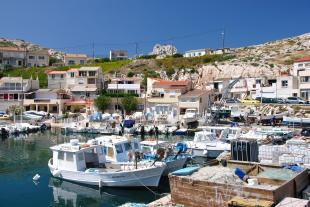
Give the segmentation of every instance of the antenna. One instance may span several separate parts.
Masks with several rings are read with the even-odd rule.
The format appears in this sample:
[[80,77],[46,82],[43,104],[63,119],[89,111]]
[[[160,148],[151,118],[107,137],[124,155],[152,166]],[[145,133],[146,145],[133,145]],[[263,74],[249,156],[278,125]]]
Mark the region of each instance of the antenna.
[[225,47],[225,28],[224,28],[221,34],[222,36],[222,49],[226,48]]
[[136,59],[138,56],[138,42],[135,42],[135,47]]
[[95,55],[95,44],[96,43],[92,42],[92,55],[94,61]]

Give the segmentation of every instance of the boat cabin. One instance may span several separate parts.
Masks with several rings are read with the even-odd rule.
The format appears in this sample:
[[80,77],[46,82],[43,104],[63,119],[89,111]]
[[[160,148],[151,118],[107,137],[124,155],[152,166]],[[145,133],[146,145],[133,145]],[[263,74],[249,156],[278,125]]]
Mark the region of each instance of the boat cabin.
[[62,169],[76,171],[84,171],[88,168],[95,168],[104,167],[106,162],[104,152],[104,148],[101,146],[96,144],[95,140],[91,140],[87,143],[79,143],[78,139],[70,140],[70,143],[66,143],[50,147],[53,153],[52,165],[57,169]]
[[105,156],[106,156],[107,161],[114,162],[127,162],[130,160],[129,156],[129,152],[135,153],[133,152],[139,151],[140,153],[140,145],[138,140],[136,139],[131,139],[120,136],[116,136],[112,135],[110,136],[102,136],[95,139],[98,143],[98,145],[104,146],[103,147]]
[[224,140],[229,140],[236,139],[240,136],[241,132],[241,128],[237,127],[230,127],[212,126],[205,126],[203,127],[199,127],[201,130],[212,133],[219,139]]
[[167,141],[157,140],[159,141],[153,140],[144,140],[146,141],[142,141],[140,142],[141,148],[141,152],[144,154],[154,154],[156,153],[156,149],[160,148],[164,148],[166,147]]

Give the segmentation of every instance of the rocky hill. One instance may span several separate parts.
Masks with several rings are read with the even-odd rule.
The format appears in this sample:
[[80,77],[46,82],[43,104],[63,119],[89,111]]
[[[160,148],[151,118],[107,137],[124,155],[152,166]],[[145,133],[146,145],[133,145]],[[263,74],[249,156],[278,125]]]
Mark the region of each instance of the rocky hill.
[[[249,46],[235,49],[235,53],[227,55],[215,55],[191,58],[176,57],[169,57],[162,59],[139,59],[123,62],[119,64],[116,62],[107,63],[102,65],[104,73],[112,73],[119,71],[126,74],[130,71],[134,73],[144,73],[146,71],[154,73],[157,72],[161,78],[168,79],[168,77],[174,79],[191,79],[196,82],[196,87],[201,88],[210,80],[223,79],[232,79],[240,76],[245,77],[273,77],[277,76],[282,72],[289,73],[292,68],[292,64],[296,58],[310,55],[310,32],[302,35],[257,45]],[[38,48],[42,48],[41,46],[22,40],[15,39],[15,40],[0,38],[0,46],[7,46],[26,47],[29,49]],[[49,49],[51,55],[60,57],[64,53]],[[118,67],[107,67],[112,63]]]
[[[296,58],[310,55],[310,32],[302,35],[275,41],[269,42],[263,44],[244,47],[235,49],[235,53],[228,58],[212,59],[212,57],[182,58],[172,58],[172,57],[159,60],[155,59],[141,60],[135,60],[124,66],[121,70],[130,70],[138,72],[141,72],[145,69],[158,71],[164,71],[168,68],[174,69],[175,73],[171,78],[178,79],[186,79],[190,78],[195,81],[197,87],[201,87],[210,80],[235,78],[240,76],[245,77],[276,77],[282,72],[289,73],[292,68],[292,64]],[[159,74],[163,78],[169,78],[162,72]]]

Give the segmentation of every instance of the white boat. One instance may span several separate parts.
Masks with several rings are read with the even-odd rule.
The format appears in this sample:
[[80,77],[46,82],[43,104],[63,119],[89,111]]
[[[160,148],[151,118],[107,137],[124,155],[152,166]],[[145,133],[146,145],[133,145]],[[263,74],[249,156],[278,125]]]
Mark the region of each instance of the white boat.
[[291,117],[283,116],[283,124],[288,125],[310,125],[310,118],[302,117]]
[[185,153],[187,149],[181,150],[183,151],[179,153],[175,151],[173,151],[174,148],[171,144],[169,147],[169,143],[167,141],[155,140],[146,140],[140,142],[141,148],[143,154],[146,159],[153,158],[154,160],[154,158],[157,153],[157,149],[161,148],[164,149],[170,149],[172,150],[171,154],[169,154],[165,157],[163,161],[166,163],[166,167],[164,172],[163,173],[164,176],[166,176],[170,173],[180,169],[184,167],[186,163],[188,156],[189,155]]
[[192,150],[192,156],[195,157],[202,157],[215,158],[220,154],[225,151],[230,151],[231,147],[229,143],[224,142],[218,139],[214,133],[206,131],[198,131],[200,132],[195,132],[195,135],[193,141],[185,141],[185,142],[188,146],[189,149]]
[[39,120],[43,118],[43,116],[42,115],[38,115],[38,114],[31,112],[33,111],[27,112],[28,111],[24,112],[23,113],[23,117],[25,117],[27,119],[35,120]]
[[219,139],[224,141],[228,140],[232,140],[237,139],[240,137],[242,131],[240,127],[235,127],[217,126],[202,126],[198,127],[198,130],[201,130],[212,133],[213,134]]
[[141,186],[157,187],[166,165],[162,162],[144,162],[135,163],[131,162],[117,163],[110,163],[106,161],[106,157],[104,151],[104,146],[97,145],[95,140],[91,140],[91,142],[85,143],[79,143],[78,140],[70,140],[70,143],[66,143],[54,146],[50,148],[53,152],[53,158],[49,160],[48,165],[51,173],[54,177],[79,183],[98,186],[100,187],[104,186],[119,187],[143,187]]
[[185,113],[182,118],[182,122],[186,124],[193,122],[198,121],[199,115],[197,114],[199,114],[197,109],[193,108],[189,108],[191,109],[186,109]]
[[289,139],[293,137],[293,131],[284,129],[277,127],[274,127],[270,128],[257,128],[250,130],[246,133],[240,135],[240,138],[243,139],[253,139],[258,141],[259,142],[269,138],[273,140],[285,140]]
[[[115,163],[133,161],[133,157],[135,152],[139,152],[143,154],[143,157],[140,158],[148,162],[154,160],[157,153],[158,148],[168,149],[169,148],[173,149],[173,145],[170,145],[168,142],[164,141],[148,140],[139,142],[136,138],[130,139],[130,137],[124,137],[112,135],[113,136],[103,136],[94,139],[99,143],[97,144],[104,146],[104,151],[106,155],[106,160],[109,162]],[[166,167],[163,174],[165,177],[169,173],[182,168],[185,164],[187,160],[188,156],[185,152],[180,153],[176,156],[177,152],[175,151],[165,157],[161,160],[166,163]]]

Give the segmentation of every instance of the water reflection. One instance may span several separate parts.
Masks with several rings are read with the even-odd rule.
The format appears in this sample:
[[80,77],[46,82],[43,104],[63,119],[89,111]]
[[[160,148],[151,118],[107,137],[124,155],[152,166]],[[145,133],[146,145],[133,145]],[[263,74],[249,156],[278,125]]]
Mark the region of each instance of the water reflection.
[[79,206],[118,206],[128,202],[133,202],[146,203],[150,202],[155,199],[153,194],[144,190],[137,189],[133,190],[133,189],[106,188],[102,190],[97,189],[93,187],[83,185],[61,180],[51,177],[49,181],[49,187],[52,188],[53,196],[53,202],[54,206],[78,207]]

